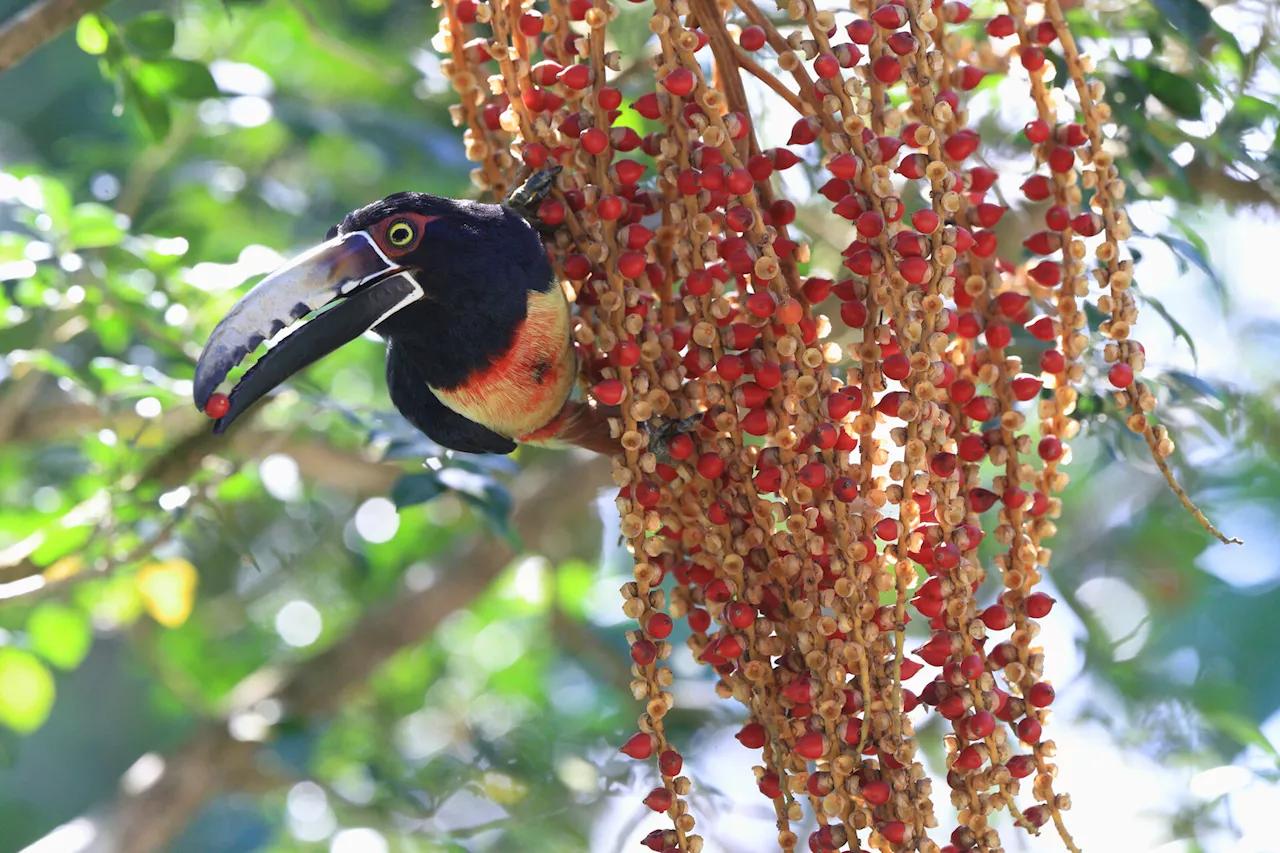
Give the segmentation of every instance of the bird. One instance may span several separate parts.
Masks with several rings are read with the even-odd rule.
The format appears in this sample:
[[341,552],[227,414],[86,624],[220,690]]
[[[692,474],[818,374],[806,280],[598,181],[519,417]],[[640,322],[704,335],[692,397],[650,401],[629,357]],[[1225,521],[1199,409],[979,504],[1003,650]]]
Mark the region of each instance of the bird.
[[[534,173],[499,203],[452,199],[419,192],[398,192],[351,212],[328,232],[326,240],[269,274],[234,305],[213,330],[197,361],[193,382],[194,404],[215,419],[214,432],[220,433],[259,400],[294,374],[371,330],[386,340],[386,381],[391,402],[412,426],[445,448],[468,453],[508,454],[520,443],[577,446],[608,455],[621,450],[608,421],[619,416],[617,408],[573,398],[578,371],[569,300],[553,272],[535,210],[552,189],[559,166]],[[227,396],[217,390],[230,372],[266,340],[293,326],[298,326],[255,362]]]

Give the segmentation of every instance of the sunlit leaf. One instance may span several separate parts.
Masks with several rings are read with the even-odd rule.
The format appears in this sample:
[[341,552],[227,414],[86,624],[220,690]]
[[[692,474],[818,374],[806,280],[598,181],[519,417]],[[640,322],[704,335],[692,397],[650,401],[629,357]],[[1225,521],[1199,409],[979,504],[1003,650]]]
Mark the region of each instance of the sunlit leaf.
[[126,73],[121,79],[125,95],[126,104],[135,109],[140,120],[152,139],[158,141],[167,137],[171,124],[171,114],[166,102],[141,86],[134,76]]
[[1280,753],[1275,744],[1270,742],[1257,724],[1243,715],[1224,710],[1204,712],[1205,720],[1212,726],[1242,745],[1257,747],[1267,754],[1280,765]]
[[31,649],[56,666],[65,670],[75,669],[88,653],[92,645],[92,629],[87,616],[83,611],[55,602],[45,602],[35,609],[27,620],[26,629]]
[[40,727],[46,720],[53,706],[55,695],[55,685],[53,677],[48,668],[31,652],[11,647],[0,647],[0,723],[20,733],[28,733]]
[[138,572],[135,581],[146,610],[156,621],[167,627],[178,627],[187,620],[193,607],[198,578],[198,571],[189,561],[182,559],[173,559],[147,565]]
[[588,611],[588,597],[594,584],[596,573],[593,567],[580,560],[571,560],[557,566],[554,573],[556,589],[557,606],[566,613],[580,617],[585,616]]
[[125,235],[125,221],[112,209],[102,204],[91,202],[77,205],[72,210],[68,234],[68,239],[71,247],[76,249],[99,248],[117,244]]
[[165,59],[157,61],[143,63],[138,67],[135,78],[139,86],[148,94],[154,96],[168,96],[182,99],[197,100],[217,96],[218,88],[206,65],[193,61],[177,59]]
[[100,17],[95,14],[88,14],[81,17],[76,27],[76,40],[81,50],[91,55],[101,55],[106,51],[109,41],[109,35]]

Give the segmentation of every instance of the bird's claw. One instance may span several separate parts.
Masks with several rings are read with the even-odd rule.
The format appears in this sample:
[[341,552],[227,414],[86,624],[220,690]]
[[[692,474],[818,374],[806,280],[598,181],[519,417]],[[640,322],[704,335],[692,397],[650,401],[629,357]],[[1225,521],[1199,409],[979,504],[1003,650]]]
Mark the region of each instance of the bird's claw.
[[532,224],[536,226],[541,224],[538,219],[537,210],[542,201],[548,197],[554,185],[555,179],[562,170],[561,165],[554,165],[535,172],[522,183],[511,190],[503,201],[503,205],[518,213]]
[[670,454],[670,444],[677,436],[692,431],[704,415],[699,412],[682,419],[665,421],[649,430],[649,451],[653,453],[660,464],[670,465],[672,461]]

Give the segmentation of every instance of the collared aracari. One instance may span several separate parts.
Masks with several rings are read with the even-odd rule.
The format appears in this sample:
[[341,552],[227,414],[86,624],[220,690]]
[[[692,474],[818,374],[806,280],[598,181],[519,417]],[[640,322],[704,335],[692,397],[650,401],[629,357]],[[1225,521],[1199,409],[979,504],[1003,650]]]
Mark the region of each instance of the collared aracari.
[[[518,442],[573,444],[602,453],[618,452],[618,440],[610,437],[608,417],[618,412],[570,399],[577,373],[568,300],[555,278],[532,213],[550,188],[555,171],[537,173],[500,204],[454,200],[421,193],[398,193],[348,214],[324,242],[267,276],[237,303],[215,328],[196,365],[193,394],[196,405],[216,418],[215,432],[221,432],[260,398],[294,374],[370,330],[387,339],[386,379],[392,403],[415,428],[446,448],[473,453],[510,453]],[[275,345],[248,370],[227,397],[214,396],[230,371],[269,337],[316,311],[314,316]]]

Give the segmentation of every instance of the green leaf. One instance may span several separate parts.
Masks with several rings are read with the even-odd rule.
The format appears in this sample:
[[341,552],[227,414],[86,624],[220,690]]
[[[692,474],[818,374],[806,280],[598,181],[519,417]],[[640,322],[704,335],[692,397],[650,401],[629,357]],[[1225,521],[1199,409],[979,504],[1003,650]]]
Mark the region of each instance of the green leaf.
[[425,503],[444,493],[446,489],[440,482],[436,475],[431,473],[405,474],[393,485],[390,496],[395,505],[399,508]]
[[68,235],[72,248],[76,249],[99,248],[118,244],[126,232],[122,222],[123,217],[107,206],[93,202],[78,204],[72,211]]
[[87,655],[92,645],[93,636],[88,617],[83,611],[55,602],[46,602],[33,611],[27,621],[26,628],[31,649],[56,666],[65,670],[75,669]]
[[1208,9],[1197,0],[1151,0],[1151,4],[1161,15],[1193,48],[1197,48],[1213,26],[1213,22]]
[[1229,298],[1228,288],[1207,259],[1208,248],[1201,237],[1189,228],[1179,223],[1175,223],[1186,239],[1166,234],[1158,235],[1159,239],[1171,249],[1181,264],[1191,263],[1207,276],[1221,305],[1226,308]]
[[1131,61],[1126,64],[1146,86],[1150,94],[1167,107],[1179,118],[1202,119],[1202,96],[1200,87],[1194,79],[1170,72],[1149,61]]
[[132,46],[142,53],[158,54],[166,52],[172,48],[175,38],[175,26],[173,20],[163,13],[153,11],[129,23],[124,30],[125,37]]
[[1280,764],[1280,752],[1266,737],[1257,724],[1245,715],[1227,710],[1202,711],[1206,722],[1226,736],[1245,746],[1256,746]]
[[95,14],[86,14],[79,20],[76,30],[76,42],[85,53],[92,55],[100,55],[106,52],[110,40],[110,36],[101,18]]
[[55,695],[55,683],[52,675],[46,666],[31,652],[10,647],[0,648],[0,723],[20,733],[29,733],[40,727],[46,720],[52,708]]
[[134,77],[125,72],[121,79],[125,94],[125,100],[136,109],[143,126],[155,141],[159,141],[167,137],[171,124],[171,116],[169,108],[165,101],[145,90]]
[[508,491],[495,481],[478,494],[467,491],[456,491],[458,495],[479,510],[491,529],[502,537],[513,550],[518,551],[523,549],[519,534],[511,524],[510,514],[512,507],[512,500]]
[[1188,331],[1169,311],[1162,301],[1156,298],[1137,291],[1137,287],[1132,287],[1136,294],[1146,304],[1153,308],[1170,327],[1176,337],[1185,340],[1193,357],[1193,361],[1198,367],[1198,356],[1194,340]]
[[136,72],[136,79],[139,86],[149,94],[155,96],[166,96],[189,100],[197,100],[217,96],[220,92],[207,66],[198,62],[173,58],[141,63]]
[[558,566],[554,574],[556,589],[556,597],[559,608],[563,611],[579,618],[584,618],[589,610],[588,597],[594,585],[596,573],[593,567],[580,560],[570,560]]

